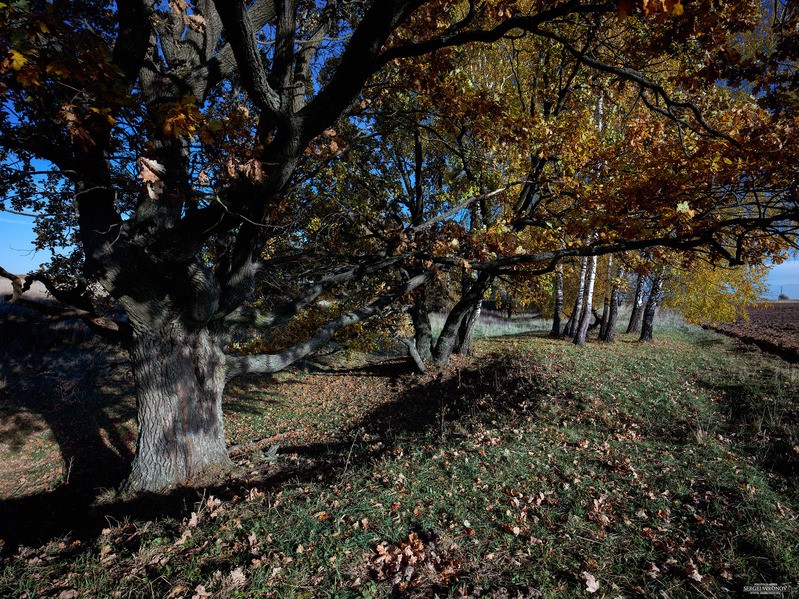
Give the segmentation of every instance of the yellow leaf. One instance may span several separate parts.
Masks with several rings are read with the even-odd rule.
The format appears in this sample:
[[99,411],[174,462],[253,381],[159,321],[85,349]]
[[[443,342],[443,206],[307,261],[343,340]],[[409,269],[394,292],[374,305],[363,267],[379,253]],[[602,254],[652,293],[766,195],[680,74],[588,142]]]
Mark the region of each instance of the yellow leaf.
[[12,48],[9,52],[11,59],[11,67],[15,70],[19,70],[29,61],[26,57],[17,51]]
[[684,12],[684,8],[681,2],[677,2],[674,6],[671,14],[677,16],[681,16]]

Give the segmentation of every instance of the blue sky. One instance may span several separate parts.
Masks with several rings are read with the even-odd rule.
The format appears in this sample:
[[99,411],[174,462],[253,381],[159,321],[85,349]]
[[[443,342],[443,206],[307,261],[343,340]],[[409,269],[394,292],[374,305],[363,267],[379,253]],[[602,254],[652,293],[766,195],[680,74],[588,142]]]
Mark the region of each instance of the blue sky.
[[773,299],[779,295],[781,287],[783,293],[793,299],[799,299],[799,260],[792,260],[773,267],[769,275],[770,292],[768,297]]
[[[11,272],[18,274],[34,271],[42,262],[46,262],[49,257],[47,252],[32,252],[32,242],[34,238],[31,218],[13,215],[5,212],[0,212],[0,266]],[[775,299],[781,291],[793,299],[799,299],[799,260],[791,260],[774,267],[769,276],[770,291],[768,295],[769,299]]]
[[32,228],[33,222],[32,218],[14,215],[6,212],[0,212],[0,266],[13,273],[19,274],[35,270],[42,262],[46,262],[49,257],[48,252],[33,252],[32,242],[35,238]]

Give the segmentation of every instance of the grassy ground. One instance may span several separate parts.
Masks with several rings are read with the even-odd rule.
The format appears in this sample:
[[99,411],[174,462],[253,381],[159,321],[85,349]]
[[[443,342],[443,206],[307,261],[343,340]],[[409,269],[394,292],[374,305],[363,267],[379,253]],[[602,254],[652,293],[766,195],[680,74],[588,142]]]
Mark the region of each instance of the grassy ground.
[[445,372],[413,377],[402,362],[329,365],[311,373],[287,373],[269,380],[247,379],[231,389],[227,403],[228,425],[238,463],[234,478],[203,490],[181,490],[162,498],[104,498],[91,504],[69,535],[70,524],[8,538],[0,578],[0,596],[236,597],[357,596],[630,597],[720,597],[756,583],[781,583],[797,591],[799,515],[799,369],[701,329],[673,327],[648,346],[623,336],[615,345],[592,344],[582,348],[536,335],[481,340],[478,359],[458,362]]

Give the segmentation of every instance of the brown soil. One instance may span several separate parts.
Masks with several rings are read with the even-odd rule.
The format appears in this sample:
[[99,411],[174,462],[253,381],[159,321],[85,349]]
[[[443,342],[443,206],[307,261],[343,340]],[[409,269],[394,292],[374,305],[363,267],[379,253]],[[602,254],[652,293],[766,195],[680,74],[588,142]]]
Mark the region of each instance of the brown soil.
[[745,342],[754,344],[765,351],[776,354],[791,362],[799,362],[799,302],[789,301],[779,301],[760,304],[749,311],[750,319],[748,323],[740,322],[733,324],[718,325],[717,330],[723,333],[740,339]]

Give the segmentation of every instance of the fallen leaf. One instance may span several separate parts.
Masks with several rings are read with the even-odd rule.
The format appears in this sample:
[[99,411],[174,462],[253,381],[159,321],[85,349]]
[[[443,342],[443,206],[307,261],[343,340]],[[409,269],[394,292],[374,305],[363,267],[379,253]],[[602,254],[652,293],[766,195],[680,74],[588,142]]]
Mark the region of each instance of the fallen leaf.
[[229,574],[228,581],[230,585],[235,588],[239,588],[244,586],[246,582],[246,576],[243,571],[241,567],[238,567]]
[[211,593],[207,591],[203,585],[198,585],[194,590],[195,594],[192,597],[192,599],[203,599],[207,597],[211,597]]
[[177,585],[172,588],[170,592],[166,595],[165,599],[175,599],[178,597],[183,597],[184,593],[189,589],[186,587],[181,585]]
[[685,566],[685,572],[688,577],[689,578],[697,582],[702,582],[703,576],[699,574],[698,570],[695,564],[691,558]]
[[590,593],[595,593],[599,588],[599,584],[595,578],[592,574],[586,571],[582,571],[580,574],[580,578],[585,582],[586,587],[586,591]]

